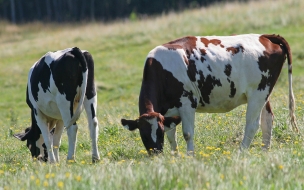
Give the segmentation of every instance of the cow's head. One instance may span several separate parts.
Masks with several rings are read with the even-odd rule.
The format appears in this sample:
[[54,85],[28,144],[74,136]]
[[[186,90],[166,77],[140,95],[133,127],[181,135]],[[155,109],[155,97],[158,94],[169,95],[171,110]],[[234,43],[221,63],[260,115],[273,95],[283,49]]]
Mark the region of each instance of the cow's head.
[[[44,140],[41,133],[40,129],[34,129],[31,127],[27,127],[29,128],[26,128],[24,133],[22,133],[14,134],[13,136],[22,141],[25,141],[26,139],[26,145],[29,149],[33,158],[38,159],[36,160],[47,162],[48,160],[48,156],[47,149],[45,145]],[[54,127],[51,131],[51,134],[53,134],[55,129]]]
[[162,152],[163,149],[164,137],[165,128],[175,128],[177,124],[179,124],[181,120],[180,117],[165,117],[160,114],[161,113],[153,112],[149,112],[151,113],[146,113],[140,116],[139,118],[135,120],[131,120],[121,119],[121,122],[124,127],[129,130],[132,131],[136,129],[139,129],[140,135],[143,143],[149,155],[156,153],[156,154]]

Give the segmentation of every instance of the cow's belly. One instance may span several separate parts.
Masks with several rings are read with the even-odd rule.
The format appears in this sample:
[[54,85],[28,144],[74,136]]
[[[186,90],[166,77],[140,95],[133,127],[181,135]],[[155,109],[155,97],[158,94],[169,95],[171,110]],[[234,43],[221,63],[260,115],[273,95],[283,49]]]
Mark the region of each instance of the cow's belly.
[[[62,107],[69,103],[66,101],[62,101],[58,103],[59,102],[55,100],[59,98],[57,97],[56,99],[56,94],[51,90],[44,93],[43,90],[39,90],[38,95],[38,100],[35,107],[39,109],[44,115],[50,118],[57,119],[62,119],[61,113],[59,107],[59,106]],[[57,95],[58,97],[58,94]]]
[[247,103],[247,99],[245,94],[242,94],[236,98],[228,99],[222,99],[218,98],[216,99],[212,99],[209,101],[213,103],[201,105],[198,106],[196,111],[198,112],[205,113],[223,113],[228,112],[241,105]]
[[56,103],[52,101],[47,101],[49,102],[41,103],[42,104],[37,103],[39,110],[45,115],[50,118],[61,120],[62,118],[61,113],[60,115],[60,111],[57,104]]

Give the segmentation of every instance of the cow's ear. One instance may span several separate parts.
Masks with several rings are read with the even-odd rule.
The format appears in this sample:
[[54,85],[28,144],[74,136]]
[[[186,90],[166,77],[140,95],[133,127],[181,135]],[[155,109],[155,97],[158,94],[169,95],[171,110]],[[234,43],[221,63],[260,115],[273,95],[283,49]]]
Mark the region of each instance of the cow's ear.
[[165,126],[171,128],[175,128],[177,124],[178,125],[181,121],[181,118],[178,116],[174,116],[172,117],[165,117],[164,124]]
[[16,133],[18,134],[13,134],[14,137],[22,141],[25,141],[27,138],[27,133]]
[[31,128],[29,127],[27,128],[26,128],[24,133],[21,133],[13,134],[14,137],[22,141],[24,141],[28,139],[28,132],[29,132]]
[[121,119],[121,123],[124,127],[125,128],[131,131],[132,131],[138,128],[138,120],[131,120]]

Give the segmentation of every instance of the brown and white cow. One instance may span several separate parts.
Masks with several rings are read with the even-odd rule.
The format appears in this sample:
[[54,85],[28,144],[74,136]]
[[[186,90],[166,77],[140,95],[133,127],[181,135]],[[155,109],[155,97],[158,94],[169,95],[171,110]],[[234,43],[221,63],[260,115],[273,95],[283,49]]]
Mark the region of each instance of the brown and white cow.
[[65,125],[67,130],[69,145],[67,160],[75,160],[76,140],[77,131],[78,127],[76,122],[84,108],[86,112],[90,131],[90,135],[92,142],[92,160],[94,162],[100,159],[97,145],[98,133],[98,121],[96,116],[97,102],[97,95],[94,82],[94,63],[91,54],[87,51],[75,47],[53,52],[49,52],[33,65],[29,71],[26,97],[26,101],[31,110],[31,126],[26,129],[24,133],[14,134],[15,137],[23,141],[27,140],[27,145],[33,157],[45,161],[49,160],[51,163],[59,161],[59,154],[58,149],[60,145],[62,133]]
[[288,63],[289,91],[289,111],[292,127],[298,131],[294,112],[295,106],[292,85],[292,60],[290,48],[286,40],[278,35],[245,34],[233,36],[211,36],[201,37],[187,36],[156,47],[147,56],[144,68],[142,84],[139,99],[139,107],[140,117],[135,120],[121,119],[122,126],[130,130],[139,129],[143,143],[148,152],[163,151],[164,131],[168,130],[167,135],[173,151],[177,151],[176,132],[175,125],[179,123],[178,119],[171,123],[172,116],[181,117],[183,136],[187,143],[187,153],[194,152],[194,143],[193,145],[195,112],[210,113],[221,113],[230,111],[240,105],[247,103],[245,134],[240,148],[245,149],[249,147],[260,123],[262,131],[264,148],[269,149],[273,122],[273,114],[270,104],[269,97],[280,73],[287,55]]

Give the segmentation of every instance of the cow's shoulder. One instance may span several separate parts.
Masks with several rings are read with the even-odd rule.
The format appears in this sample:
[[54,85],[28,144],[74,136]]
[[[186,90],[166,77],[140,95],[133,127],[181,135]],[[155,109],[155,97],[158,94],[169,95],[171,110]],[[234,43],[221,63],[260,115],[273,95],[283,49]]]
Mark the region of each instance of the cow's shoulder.
[[38,85],[40,82],[40,86],[45,93],[50,86],[50,81],[51,71],[49,65],[47,65],[45,61],[45,57],[43,57],[38,61],[37,61],[30,71],[30,82],[31,90],[33,97],[36,101],[38,101],[38,97],[39,85]]

